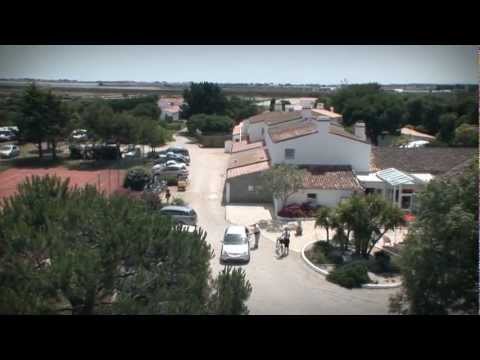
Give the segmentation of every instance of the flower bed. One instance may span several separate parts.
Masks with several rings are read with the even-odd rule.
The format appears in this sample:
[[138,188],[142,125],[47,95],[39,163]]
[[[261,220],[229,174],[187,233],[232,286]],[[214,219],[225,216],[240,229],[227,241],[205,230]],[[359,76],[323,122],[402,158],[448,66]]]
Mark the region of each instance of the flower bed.
[[342,252],[332,244],[325,241],[317,241],[304,251],[305,257],[311,262],[313,266],[326,270],[327,280],[347,288],[355,288],[364,287],[371,288],[376,287],[381,288],[386,285],[394,287],[399,284],[400,276],[398,266],[395,261],[391,261],[390,255],[385,252],[380,251],[368,259],[362,258],[357,258],[347,250],[342,256]]
[[292,204],[285,206],[278,212],[278,216],[285,218],[310,218],[314,216],[318,208],[311,205],[311,204],[307,202],[302,204]]

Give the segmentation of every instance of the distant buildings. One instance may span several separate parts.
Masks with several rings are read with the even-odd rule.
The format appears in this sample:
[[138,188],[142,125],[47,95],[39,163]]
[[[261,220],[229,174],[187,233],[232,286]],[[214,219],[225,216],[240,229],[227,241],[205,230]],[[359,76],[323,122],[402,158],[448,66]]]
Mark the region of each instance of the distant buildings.
[[173,121],[180,121],[180,114],[181,110],[180,106],[184,103],[183,97],[171,97],[169,98],[160,98],[158,102],[158,106],[159,106],[161,110],[161,114],[160,116],[161,120],[165,120],[170,119]]

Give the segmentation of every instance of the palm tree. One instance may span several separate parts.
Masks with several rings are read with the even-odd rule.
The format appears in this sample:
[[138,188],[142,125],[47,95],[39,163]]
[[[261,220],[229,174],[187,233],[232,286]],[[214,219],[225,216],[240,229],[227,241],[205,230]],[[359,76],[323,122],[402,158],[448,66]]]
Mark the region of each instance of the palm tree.
[[329,229],[333,227],[334,223],[334,210],[326,207],[322,207],[317,211],[315,223],[315,227],[323,227],[326,229],[327,235],[327,243],[329,243]]

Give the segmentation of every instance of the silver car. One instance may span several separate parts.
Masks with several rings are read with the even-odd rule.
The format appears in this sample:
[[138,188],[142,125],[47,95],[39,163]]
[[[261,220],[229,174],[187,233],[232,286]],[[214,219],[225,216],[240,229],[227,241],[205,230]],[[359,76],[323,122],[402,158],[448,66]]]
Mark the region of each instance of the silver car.
[[191,208],[187,206],[164,206],[160,211],[162,214],[171,216],[177,224],[190,225],[195,226],[197,223],[197,215],[195,211]]
[[178,177],[179,175],[182,176],[188,176],[189,173],[187,169],[183,166],[178,164],[167,166],[163,164],[157,164],[152,167],[152,172],[154,175],[165,176],[173,176]]
[[20,150],[19,146],[12,144],[8,144],[0,146],[0,157],[3,158],[12,158],[17,156],[20,154]]
[[247,234],[247,229],[245,226],[231,225],[225,230],[220,259],[220,263],[229,262],[246,262],[246,263],[250,261],[250,251],[249,238]]

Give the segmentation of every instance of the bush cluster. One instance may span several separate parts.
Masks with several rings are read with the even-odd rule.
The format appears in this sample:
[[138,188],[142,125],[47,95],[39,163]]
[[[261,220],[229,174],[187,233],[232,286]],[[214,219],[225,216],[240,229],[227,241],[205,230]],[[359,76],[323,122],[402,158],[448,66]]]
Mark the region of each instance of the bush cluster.
[[124,187],[129,188],[135,191],[142,191],[146,184],[150,182],[150,175],[144,168],[140,167],[135,167],[129,171],[124,181]]
[[354,262],[338,267],[327,275],[327,280],[344,287],[349,289],[354,288],[358,288],[367,283],[371,281],[368,275],[368,268],[364,263],[360,262]]

